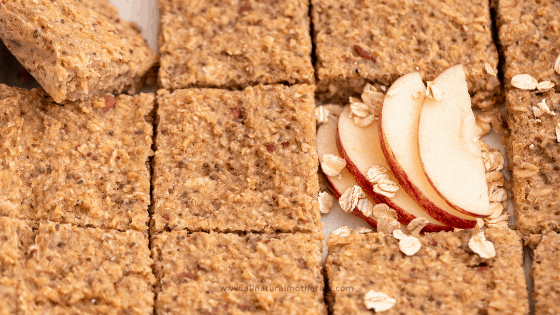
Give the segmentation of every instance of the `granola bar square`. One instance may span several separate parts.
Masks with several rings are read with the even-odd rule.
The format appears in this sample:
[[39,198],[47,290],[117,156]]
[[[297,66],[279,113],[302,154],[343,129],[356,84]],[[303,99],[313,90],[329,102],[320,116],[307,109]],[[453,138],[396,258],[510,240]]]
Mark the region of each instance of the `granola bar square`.
[[66,224],[59,224],[51,222],[34,223],[0,216],[0,293],[1,314],[70,314],[84,313],[94,314],[153,314],[155,278],[151,269],[151,261],[147,233],[132,231],[121,232],[113,230],[106,231],[96,228],[82,228]]
[[[506,95],[506,104],[508,112],[508,125],[510,132],[509,141],[506,141],[508,154],[509,166],[512,171],[512,188],[517,228],[526,236],[530,234],[536,234],[551,230],[560,231],[560,212],[558,208],[560,200],[560,193],[557,188],[560,184],[560,170],[556,162],[560,154],[557,136],[560,132],[557,130],[560,118],[556,113],[560,113],[560,95],[553,92],[541,94],[519,90],[511,90]],[[550,112],[544,112],[540,113],[543,101]]]
[[322,262],[320,253],[321,241],[311,234],[249,234],[245,235],[197,232],[190,234],[185,231],[172,231],[152,236],[152,251],[155,262],[155,271],[158,281],[156,303],[156,314],[235,314],[239,313],[264,314],[288,314],[305,312],[305,314],[327,314],[323,293],[323,277],[321,271]]
[[560,54],[560,49],[557,44],[560,39],[560,18],[557,13],[560,9],[560,3],[553,0],[529,0],[525,1],[509,0],[499,0],[498,7],[497,23],[499,27],[499,42],[505,58],[504,69],[504,79],[506,87],[511,88],[511,80],[515,75],[528,74],[539,81],[552,81],[557,87],[560,83],[559,76],[554,70],[557,58]]
[[8,187],[12,187],[16,194],[0,192],[0,215],[31,220],[45,219],[57,222],[123,230],[131,229],[146,230],[149,217],[148,208],[150,201],[150,177],[148,157],[153,154],[151,149],[153,128],[149,122],[154,103],[154,94],[142,94],[135,96],[106,96],[90,102],[67,103],[63,105],[56,104],[42,89],[26,90],[0,85],[0,130],[4,131],[0,137],[0,179],[2,183],[10,181]]
[[38,0],[30,2],[23,0],[11,0],[0,3],[0,37],[16,58],[53,98],[56,102],[92,99],[107,93],[135,92],[142,85],[143,77],[157,61],[157,54],[150,49],[139,28],[136,24],[121,19],[118,15],[118,10],[111,6],[107,0],[98,1],[88,0]]
[[380,84],[388,86],[399,77],[410,72],[419,71],[425,80],[430,80],[450,66],[460,63],[464,65],[474,106],[486,109],[498,104],[501,98],[500,83],[497,77],[488,73],[485,69],[485,63],[495,70],[498,65],[498,53],[492,38],[492,23],[488,1],[471,0],[463,1],[394,1],[312,0],[312,15],[314,30],[314,42],[316,46],[317,94],[320,101],[329,102],[346,103],[349,96],[358,96],[362,93],[365,83]]
[[158,91],[158,118],[153,183],[153,195],[154,205],[151,228],[158,233],[164,230],[215,231],[248,231],[271,232],[316,231],[321,223],[317,200],[318,190],[318,160],[315,145],[315,128],[313,86],[305,85],[284,86],[280,85],[264,86],[260,85],[240,91],[232,91],[213,89],[193,89],[177,90],[173,93],[163,90]]
[[471,236],[480,231],[468,230],[452,232],[428,233],[418,237],[421,243],[421,249],[415,254],[409,257],[400,251],[398,242],[393,236],[381,233],[353,234],[346,236],[331,235],[327,243],[329,249],[325,265],[330,290],[328,298],[333,314],[371,314],[372,310],[367,309],[364,303],[364,298],[369,291],[383,293],[395,300],[394,306],[382,313],[389,314],[529,314],[528,296],[523,267],[523,245],[516,232],[508,229],[492,228],[485,230],[486,239],[493,243],[496,254],[493,258],[482,258],[471,250],[468,244]]
[[230,1],[212,0],[201,2],[193,2],[189,0],[163,0],[158,3],[161,17],[160,32],[160,44],[161,66],[159,73],[160,87],[171,90],[194,87],[243,88],[251,85],[281,83],[314,83],[314,71],[311,58],[312,50],[310,31],[309,0],[264,1],[260,0],[236,0]]
[[535,315],[548,314],[560,314],[560,306],[557,301],[560,297],[560,266],[557,264],[560,259],[560,236],[555,231],[541,236],[541,240],[533,253],[532,272],[532,276],[534,284],[533,293],[533,298],[535,305]]

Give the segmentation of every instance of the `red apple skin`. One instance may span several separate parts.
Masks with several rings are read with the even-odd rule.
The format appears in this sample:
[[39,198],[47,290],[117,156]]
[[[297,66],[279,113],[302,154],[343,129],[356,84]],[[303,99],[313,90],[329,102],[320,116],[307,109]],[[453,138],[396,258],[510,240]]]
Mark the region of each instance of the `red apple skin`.
[[[397,160],[387,143],[382,130],[382,116],[380,110],[379,122],[379,130],[381,146],[385,158],[398,182],[401,186],[421,207],[425,209],[432,218],[447,225],[462,229],[471,229],[475,227],[477,222],[474,220],[468,220],[451,216],[446,212],[440,208],[427,198],[413,185],[408,176]],[[341,146],[337,140],[337,145],[339,148],[339,152]],[[349,171],[355,176],[353,172]]]
[[[370,217],[366,217],[356,206],[353,211],[351,213],[367,222],[369,225],[375,229],[377,229],[377,224],[376,220]],[[334,186],[327,176],[325,175],[324,177],[326,181],[330,187],[333,193],[334,198],[338,200],[341,196],[343,192],[342,193],[336,190]]]
[[477,218],[486,218],[490,216],[490,214],[488,215],[481,215],[469,212],[455,205],[442,194],[440,192],[436,187],[426,172],[423,174],[427,177],[428,181],[432,186],[438,195],[449,205],[454,209],[466,215],[471,216]]
[[[338,130],[337,131],[337,147],[341,156],[345,159],[347,163],[346,167],[348,170],[354,177],[359,185],[364,191],[370,197],[377,203],[384,203],[397,212],[398,220],[402,225],[407,225],[416,217],[407,212],[392,202],[390,198],[376,193],[373,190],[373,186],[359,171],[350,159],[342,146]],[[453,231],[454,227],[428,223],[421,231],[421,233],[448,231]],[[444,224],[444,222],[440,221]]]

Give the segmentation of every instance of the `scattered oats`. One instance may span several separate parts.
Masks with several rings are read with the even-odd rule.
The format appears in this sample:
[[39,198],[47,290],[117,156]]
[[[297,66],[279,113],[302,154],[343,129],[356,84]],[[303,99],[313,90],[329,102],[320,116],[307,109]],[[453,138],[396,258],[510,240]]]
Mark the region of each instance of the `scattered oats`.
[[377,220],[377,231],[386,234],[392,234],[395,230],[399,230],[400,232],[400,223],[396,220],[386,217],[382,217]]
[[560,54],[556,59],[554,63],[554,64],[553,68],[556,73],[560,74]]
[[505,189],[501,188],[496,190],[489,196],[490,203],[491,202],[500,202],[505,201],[508,199],[508,195]]
[[388,296],[387,294],[370,290],[365,294],[364,299],[364,304],[366,308],[374,310],[375,313],[380,312],[388,310],[392,308],[396,304],[396,300]]
[[498,151],[497,150],[494,150],[490,151],[483,151],[482,154],[484,164],[486,172],[497,171],[503,169],[503,165],[505,162],[504,156]]
[[352,234],[364,234],[373,232],[373,230],[369,228],[365,227],[359,227],[353,230],[352,229]]
[[482,229],[480,228],[484,227],[485,223],[484,225],[484,220],[480,218],[478,218],[476,219],[477,223],[474,229]]
[[491,131],[491,120],[492,122],[491,112],[480,112],[476,117],[475,122],[477,126],[478,126],[480,131],[479,134],[481,137],[485,135]]
[[364,118],[372,114],[373,112],[373,108],[369,105],[362,102],[352,102],[351,104],[350,102],[351,114],[352,116]]
[[432,98],[436,100],[440,100],[443,98],[444,94],[444,92],[437,86],[431,81],[428,81],[427,84],[426,96]]
[[413,93],[413,97],[415,98],[419,98],[421,96],[422,92],[421,91],[417,91]]
[[330,212],[334,204],[334,197],[329,194],[328,192],[324,191],[320,192],[319,191],[318,199],[320,211],[321,213],[326,214]]
[[321,164],[321,168],[324,173],[329,176],[335,176],[339,174],[342,169],[346,166],[346,162],[343,158],[329,154],[325,154],[324,156],[323,154],[323,160]]
[[387,206],[389,205],[381,203],[383,204],[378,204],[373,207],[371,216],[377,219],[380,219],[384,217],[388,218],[392,220],[398,220],[398,216],[395,210],[391,209]]
[[372,123],[378,119],[378,117],[374,115],[371,115],[365,118],[355,117],[354,118],[354,124],[359,127],[363,128],[368,127]]
[[487,73],[493,76],[497,76],[497,74],[495,70],[494,70],[490,64],[486,63],[485,64],[485,69]]
[[409,256],[411,256],[415,254],[420,250],[421,246],[421,242],[416,237],[412,236],[405,235],[401,230],[394,230],[393,232],[393,236],[397,239],[399,240],[399,247],[401,251],[405,254]]
[[364,89],[364,91],[361,96],[363,102],[368,105],[375,109],[375,112],[378,114],[381,107],[383,103],[385,95],[381,92],[377,92],[373,86],[372,86],[368,89]]
[[330,235],[334,235],[338,236],[343,237],[349,236],[351,234],[351,230],[349,227],[345,226],[342,226],[338,228],[332,231],[331,231]]
[[428,220],[418,217],[414,219],[407,225],[407,229],[411,236],[412,235],[419,235],[422,229],[429,223]]
[[358,210],[360,210],[364,216],[368,217],[372,217],[373,213],[373,208],[374,210],[375,204],[368,198],[364,198],[366,199],[360,199],[357,206]]
[[489,227],[492,224],[497,224],[501,222],[507,222],[509,218],[509,214],[507,212],[502,214],[496,218],[492,219],[486,219],[485,222]]
[[486,259],[495,257],[496,254],[494,246],[491,242],[486,240],[484,233],[483,231],[472,236],[469,241],[468,245],[470,249],[481,257]]
[[318,106],[315,111],[316,121],[319,124],[326,123],[328,122],[329,110],[324,106]]
[[360,199],[364,199],[366,197],[361,187],[354,185],[346,190],[339,199],[339,203],[342,209],[347,213],[352,211],[357,206]]
[[373,185],[373,190],[377,193],[390,198],[394,197],[396,192],[399,188],[398,184],[391,180],[388,174],[385,173],[389,170],[379,164],[370,168],[367,173],[367,178]]
[[544,99],[539,103],[538,102],[537,107],[533,106],[532,109],[535,116],[535,117],[539,117],[544,114],[547,113],[553,115],[555,115],[555,113],[550,111],[545,99]]
[[533,90],[537,88],[538,82],[538,81],[531,76],[527,74],[521,74],[515,76],[511,79],[511,83],[514,87],[525,90]]
[[509,228],[508,222],[506,221],[501,221],[501,222],[489,224],[487,225],[491,228],[505,228],[503,229]]
[[543,92],[551,90],[555,85],[555,84],[550,81],[543,81],[538,83],[537,88],[538,91]]
[[388,96],[393,96],[397,94],[398,92],[399,94],[400,88],[393,88],[395,89],[390,89],[387,93]]
[[556,138],[557,136],[557,142],[560,142],[560,123],[558,123],[555,128]]
[[504,211],[505,208],[504,207],[501,202],[492,202],[491,204],[490,202],[490,207],[491,215],[486,219],[495,219],[499,217]]

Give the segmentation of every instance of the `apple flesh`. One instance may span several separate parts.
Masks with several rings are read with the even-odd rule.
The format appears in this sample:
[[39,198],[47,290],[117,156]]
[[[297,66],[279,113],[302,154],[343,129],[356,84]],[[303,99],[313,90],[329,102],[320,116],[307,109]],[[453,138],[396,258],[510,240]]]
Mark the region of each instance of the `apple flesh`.
[[[331,111],[331,108],[327,107],[327,109],[335,115],[329,117],[328,122],[321,124],[317,132],[317,150],[319,157],[319,162],[322,163],[322,157],[326,154],[331,154],[335,156],[340,156],[337,149],[336,142],[336,135],[338,120],[338,116],[342,110],[342,106],[338,106],[340,110]],[[334,196],[337,200],[348,189],[356,185],[358,185],[356,181],[345,167],[337,176],[329,176],[325,174],[325,178],[332,190]],[[378,227],[375,218],[367,217],[356,207],[351,213],[361,218],[374,228]]]
[[399,184],[430,216],[446,225],[462,229],[473,228],[476,224],[476,218],[464,214],[449,205],[433,188],[424,172],[419,153],[418,144],[418,124],[426,92],[426,88],[419,73],[415,72],[403,76],[393,83],[388,91],[391,95],[386,96],[380,111],[379,122],[379,132],[381,136],[381,145],[385,157]]
[[[368,127],[363,128],[356,126],[350,116],[351,111],[350,106],[346,106],[339,118],[337,133],[337,145],[339,153],[346,161],[348,170],[369,197],[376,203],[384,203],[397,212],[399,222],[404,225],[408,225],[412,220],[418,217],[426,219],[429,223],[421,232],[436,232],[453,230],[453,228],[442,223],[434,219],[400,188],[393,198],[389,198],[373,191],[373,187],[372,183],[368,181],[366,175],[368,170],[373,166],[380,165],[389,169],[389,166],[385,159],[381,148],[377,120]],[[390,170],[387,173],[394,182],[396,180]]]
[[478,141],[479,135],[471,105],[471,101],[462,64],[448,68],[436,77],[433,84],[443,92],[443,98],[438,99],[425,97],[420,115],[418,131],[418,143],[420,159],[425,173],[429,181],[437,193],[452,207],[458,211],[469,216],[482,218],[490,215],[490,207],[484,165],[480,145]]

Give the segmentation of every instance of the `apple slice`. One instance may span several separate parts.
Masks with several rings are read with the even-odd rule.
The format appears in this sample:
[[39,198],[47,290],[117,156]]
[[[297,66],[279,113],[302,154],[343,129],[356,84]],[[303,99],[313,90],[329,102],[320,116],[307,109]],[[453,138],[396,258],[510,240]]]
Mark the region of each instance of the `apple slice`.
[[418,149],[418,124],[426,91],[426,88],[419,73],[415,72],[403,76],[393,83],[388,91],[390,95],[386,96],[380,111],[379,122],[379,131],[381,135],[381,145],[385,157],[396,178],[403,189],[433,218],[447,225],[459,228],[472,228],[476,223],[476,218],[463,214],[452,207],[437,193],[429,182],[424,172]]
[[[426,232],[436,232],[446,230],[453,230],[453,228],[445,225],[429,216],[418,204],[401,189],[398,190],[393,198],[389,198],[373,191],[373,185],[367,179],[366,174],[371,167],[379,165],[389,168],[388,164],[385,159],[381,148],[378,129],[378,121],[373,122],[370,126],[363,128],[356,126],[350,116],[351,111],[350,106],[346,106],[339,118],[337,133],[337,145],[339,153],[347,161],[347,168],[364,191],[371,198],[377,203],[384,203],[397,212],[399,222],[404,225],[408,225],[412,220],[418,217],[426,219],[430,223],[421,231]],[[388,171],[391,180],[395,181],[394,176]]]
[[489,199],[484,167],[480,145],[478,141],[479,135],[471,105],[471,101],[462,64],[448,68],[436,77],[433,83],[439,90],[443,91],[443,96],[437,99],[425,97],[419,121],[418,134],[419,153],[425,174],[437,193],[450,205],[458,211],[470,216],[483,218],[490,215]]
[[[331,108],[326,108],[335,115],[329,117],[328,122],[324,123],[318,128],[316,145],[320,163],[322,163],[322,157],[326,154],[331,154],[335,156],[340,156],[336,144],[336,133],[338,121],[338,115],[343,108],[339,106],[340,110],[335,112],[331,111]],[[344,192],[358,183],[345,167],[338,176],[332,176],[324,175],[325,179],[332,189],[333,195],[337,200]],[[370,217],[366,217],[357,207],[351,212],[365,221],[374,228],[378,227],[375,219]]]

